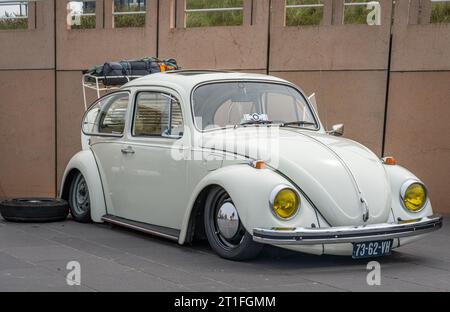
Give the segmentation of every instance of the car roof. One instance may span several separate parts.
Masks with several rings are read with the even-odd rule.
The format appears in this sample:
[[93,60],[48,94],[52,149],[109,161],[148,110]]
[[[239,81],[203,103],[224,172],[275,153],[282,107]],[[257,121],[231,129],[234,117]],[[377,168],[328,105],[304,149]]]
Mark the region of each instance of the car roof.
[[213,70],[175,70],[177,71],[172,71],[147,75],[143,77],[135,79],[124,85],[123,88],[130,87],[154,85],[177,85],[182,87],[186,90],[189,90],[201,83],[220,80],[255,80],[277,82],[282,82],[286,83],[287,81],[273,76],[261,74],[253,73],[232,72]]

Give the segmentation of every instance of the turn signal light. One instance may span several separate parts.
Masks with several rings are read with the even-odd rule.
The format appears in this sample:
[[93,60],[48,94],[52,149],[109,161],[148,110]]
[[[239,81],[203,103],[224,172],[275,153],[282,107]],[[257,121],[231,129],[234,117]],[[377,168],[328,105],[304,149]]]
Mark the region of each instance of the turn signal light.
[[384,164],[389,165],[396,165],[397,163],[396,159],[394,157],[390,156],[383,158],[383,160]]
[[253,161],[250,165],[256,169],[264,169],[266,168],[266,164],[265,162],[261,160],[256,160],[258,161]]

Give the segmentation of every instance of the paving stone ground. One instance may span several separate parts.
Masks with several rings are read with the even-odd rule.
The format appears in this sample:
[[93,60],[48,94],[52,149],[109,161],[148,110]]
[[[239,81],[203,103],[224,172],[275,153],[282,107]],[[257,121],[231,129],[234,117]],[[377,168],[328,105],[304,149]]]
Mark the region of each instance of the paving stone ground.
[[[381,286],[367,286],[367,260],[354,260],[349,257],[315,256],[268,247],[258,259],[250,262],[232,262],[220,258],[211,251],[207,243],[200,242],[190,246],[184,246],[148,235],[117,227],[101,224],[82,224],[69,220],[63,222],[39,224],[9,223],[0,218],[0,291],[238,291],[242,292],[267,291],[450,291],[450,228],[450,216],[444,218],[444,227],[417,243],[400,247],[391,256],[376,260],[381,263]],[[69,286],[66,281],[68,261],[77,260],[81,266],[81,286]]]

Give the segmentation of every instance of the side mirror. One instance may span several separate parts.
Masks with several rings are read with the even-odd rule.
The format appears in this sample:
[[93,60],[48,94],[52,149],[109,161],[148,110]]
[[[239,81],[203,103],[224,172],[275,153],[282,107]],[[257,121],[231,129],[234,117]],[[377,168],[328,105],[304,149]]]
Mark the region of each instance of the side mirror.
[[342,136],[344,132],[344,124],[337,124],[332,126],[332,130],[331,131],[327,131],[328,134],[336,136]]

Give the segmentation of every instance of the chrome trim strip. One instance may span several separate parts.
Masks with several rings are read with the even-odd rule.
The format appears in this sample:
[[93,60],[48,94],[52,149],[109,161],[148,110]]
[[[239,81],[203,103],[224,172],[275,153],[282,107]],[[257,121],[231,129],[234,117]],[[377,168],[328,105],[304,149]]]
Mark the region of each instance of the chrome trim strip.
[[349,226],[326,228],[293,228],[285,230],[276,228],[268,229],[257,228],[253,229],[253,239],[258,242],[276,245],[305,245],[320,244],[349,243],[378,240],[415,236],[438,230],[442,227],[442,216],[438,215],[433,215],[414,222],[399,224],[384,223],[358,226]]
[[170,234],[165,233],[158,231],[155,229],[149,228],[153,226],[151,225],[142,223],[142,226],[141,226],[137,224],[142,222],[137,222],[118,217],[111,215],[104,215],[102,218],[103,221],[125,227],[142,232],[153,235],[169,239],[174,241],[178,241],[178,237]]

